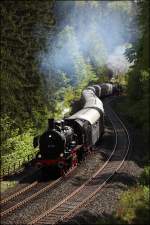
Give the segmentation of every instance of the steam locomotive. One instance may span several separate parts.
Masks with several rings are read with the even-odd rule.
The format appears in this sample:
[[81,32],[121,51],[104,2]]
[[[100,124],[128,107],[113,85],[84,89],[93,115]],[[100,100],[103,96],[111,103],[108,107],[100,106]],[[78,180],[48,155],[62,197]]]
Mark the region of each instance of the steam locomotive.
[[48,129],[39,137],[38,142],[34,140],[34,147],[38,147],[36,146],[39,145],[39,152],[37,153],[36,160],[37,165],[41,166],[45,173],[48,169],[50,173],[54,172],[60,175],[64,174],[71,168],[79,164],[85,157],[87,153],[92,151],[92,148],[95,144],[102,136],[104,132],[104,111],[103,104],[100,98],[118,93],[118,85],[109,83],[104,83],[99,85],[88,86],[85,90],[83,90],[81,98],[83,103],[83,108],[74,114],[65,119],[61,121],[56,121],[53,119],[48,119]]

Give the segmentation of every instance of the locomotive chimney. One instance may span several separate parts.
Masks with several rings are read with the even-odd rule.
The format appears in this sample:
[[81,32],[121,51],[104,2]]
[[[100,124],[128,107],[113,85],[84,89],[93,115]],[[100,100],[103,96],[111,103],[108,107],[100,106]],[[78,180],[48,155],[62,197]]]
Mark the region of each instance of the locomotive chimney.
[[50,130],[55,128],[55,122],[54,118],[50,118],[49,120],[48,118],[48,129]]
[[64,124],[65,126],[64,120],[61,120],[61,125],[63,130],[64,128]]

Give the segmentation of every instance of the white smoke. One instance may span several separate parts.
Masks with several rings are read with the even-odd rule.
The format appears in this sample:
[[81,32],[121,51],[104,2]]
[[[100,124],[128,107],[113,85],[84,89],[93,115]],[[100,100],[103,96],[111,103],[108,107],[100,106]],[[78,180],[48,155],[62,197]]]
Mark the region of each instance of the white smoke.
[[129,65],[123,54],[125,50],[125,44],[129,42],[132,37],[127,31],[127,26],[129,26],[131,22],[129,15],[131,15],[131,10],[133,10],[135,2],[129,1],[56,1],[55,9],[57,22],[58,31],[55,35],[54,41],[50,42],[48,37],[47,42],[47,46],[49,46],[46,52],[40,53],[41,70],[48,74],[51,70],[57,73],[64,73],[71,77],[75,76],[76,70],[76,64],[87,63],[91,62],[99,66],[106,64],[114,70],[127,71]]

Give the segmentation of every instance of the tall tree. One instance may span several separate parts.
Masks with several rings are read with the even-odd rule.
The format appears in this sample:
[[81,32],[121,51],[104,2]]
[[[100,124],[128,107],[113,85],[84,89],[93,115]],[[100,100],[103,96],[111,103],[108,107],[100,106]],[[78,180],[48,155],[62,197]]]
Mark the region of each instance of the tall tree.
[[1,107],[2,115],[7,114],[16,121],[16,124],[22,127],[24,122],[34,116],[34,111],[40,111],[44,106],[46,98],[44,91],[44,82],[43,75],[39,73],[39,63],[37,55],[40,50],[45,48],[45,41],[47,36],[47,32],[53,28],[55,22],[52,11],[53,3],[52,1],[46,1],[42,2],[38,1],[32,1],[25,0],[21,1],[2,1],[1,3],[1,79]]

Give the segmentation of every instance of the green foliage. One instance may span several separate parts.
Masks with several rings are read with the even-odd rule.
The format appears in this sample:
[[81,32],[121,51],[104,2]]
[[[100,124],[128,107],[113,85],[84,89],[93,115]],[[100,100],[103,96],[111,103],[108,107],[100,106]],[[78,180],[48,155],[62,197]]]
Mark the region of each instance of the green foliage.
[[1,144],[6,140],[11,137],[13,137],[17,135],[19,131],[18,129],[14,129],[16,126],[15,121],[12,121],[10,117],[6,115],[3,117],[1,117],[0,125],[1,135],[1,140],[0,138]]
[[[51,105],[49,99],[49,93],[45,91],[46,89],[47,80],[39,70],[39,63],[37,56],[38,53],[42,48],[43,52],[46,47],[46,42],[47,32],[51,30],[54,26],[54,17],[51,10],[54,3],[51,1],[37,2],[25,0],[23,1],[5,1],[1,2],[1,17],[2,21],[1,28],[1,72],[0,76],[1,94],[1,99],[0,103],[1,111],[1,121],[0,125],[1,131],[1,144],[2,168],[6,167],[6,165],[12,166],[12,163],[35,151],[32,146],[33,135],[41,132],[46,126],[48,116],[54,109]],[[50,88],[54,96],[57,88],[50,85]]]
[[134,66],[132,66],[131,70],[128,74],[128,78],[127,80],[128,84],[127,87],[128,99],[129,97],[128,106],[128,112],[130,117],[136,125],[136,126],[141,127],[142,131],[143,134],[144,132],[144,139],[147,144],[149,144],[149,117],[150,113],[149,110],[150,88],[149,83],[150,85],[150,66],[149,61],[150,63],[149,40],[150,34],[149,25],[150,27],[149,20],[149,16],[150,2],[145,0],[138,3],[137,2],[138,9],[138,13],[136,18],[136,22],[138,25],[139,30],[137,32],[137,26],[131,30],[131,31],[135,33],[139,33],[139,38],[135,43],[135,41],[130,44],[132,44],[130,48],[128,48],[126,52],[126,56],[130,62],[134,62]]
[[101,67],[97,67],[96,69],[96,73],[98,78],[97,81],[98,83],[109,82],[111,79],[113,75],[113,71],[106,66],[108,65],[104,65]]
[[142,224],[148,224],[149,218],[149,188],[145,186],[143,187],[135,187],[128,191],[124,192],[121,198],[118,210],[117,211],[117,216],[121,217],[122,219],[130,224],[132,223],[137,224],[135,223]]
[[[128,98],[125,103],[120,104],[120,111],[124,111],[128,117],[137,127],[141,128],[141,138],[149,145],[149,100],[150,94],[149,90],[150,74],[150,70],[149,37],[149,28],[150,26],[149,21],[150,2],[145,0],[137,2],[137,9],[138,13],[136,19],[136,21],[132,21],[132,27],[129,31],[137,35],[138,33],[138,40],[131,41],[131,45],[126,51],[126,56],[128,60],[134,64],[131,69],[126,78]],[[130,189],[122,194],[116,214],[109,217],[113,219],[104,218],[104,220],[100,220],[98,224],[138,224],[149,224],[150,216],[150,207],[149,203],[150,197],[149,181],[150,177],[150,169],[148,165],[144,170],[139,179],[139,185]],[[123,7],[124,11],[129,9],[122,5],[126,2],[122,2],[120,5],[117,1],[108,3],[111,8],[115,7],[117,11],[119,7]],[[149,147],[146,151],[142,148],[144,158],[148,161],[149,159]],[[137,29],[137,23],[139,29]]]
[[150,34],[149,25],[149,20],[150,2],[146,0],[144,0],[142,1],[137,3],[137,7],[138,13],[136,19],[136,21],[132,21],[138,25],[138,29],[137,30],[137,26],[132,26],[132,29],[130,29],[130,32],[134,32],[134,33],[138,34],[138,40],[136,41],[131,41],[131,45],[126,51],[126,55],[129,61],[135,63],[135,68],[143,70],[144,69],[148,69],[149,67],[150,58],[149,47]]
[[120,84],[123,88],[125,91],[126,92],[127,92],[126,88],[127,90],[127,81],[128,83],[127,79],[128,81],[127,74],[119,74],[119,75],[114,77],[114,82],[116,82]]
[[[14,136],[15,137],[8,138],[6,142],[5,143],[5,149],[7,149],[9,153],[10,149],[12,154],[12,152],[22,153],[20,154],[25,154],[26,151],[31,152],[32,152],[33,147],[32,146],[33,136],[32,136],[30,131],[27,132],[23,134]],[[2,146],[3,148],[3,145]]]
[[128,94],[131,101],[133,100],[135,102],[142,99],[143,97],[146,101],[149,96],[149,88],[150,76],[149,69],[145,70],[140,70],[140,67],[129,72],[128,77]]
[[143,186],[146,186],[144,185],[149,186],[150,182],[150,166],[146,166],[145,168],[144,166],[144,171],[142,173],[139,179],[139,183]]
[[150,175],[150,167],[148,166],[144,168],[144,170],[139,179],[139,184],[141,184],[131,188],[127,191],[123,192],[123,194],[121,195],[117,209],[112,215],[104,215],[99,220],[98,218],[97,224],[144,224],[148,224],[150,217],[149,210],[150,212],[150,207],[149,203],[150,195],[149,181]]
[[[1,118],[1,130],[2,134],[1,139],[1,156],[16,152],[22,152],[23,154],[27,151],[31,153],[33,149],[32,144],[32,139],[35,131],[27,126],[26,125],[26,130],[24,130],[24,133],[20,133],[18,128],[15,128],[15,121],[11,121],[13,120],[9,117],[7,116],[3,118]],[[28,131],[27,129],[28,127]]]
[[[35,111],[40,113],[44,107],[44,104],[47,104],[46,94],[45,94],[43,85],[44,81],[43,75],[39,73],[38,63],[39,63],[35,56],[41,48],[45,48],[45,43],[47,30],[52,29],[54,22],[54,18],[51,13],[52,1],[40,2],[29,1],[25,0],[26,1],[3,1],[1,4],[1,17],[2,21],[1,32],[1,41],[2,45],[1,52],[1,74],[0,78],[1,88],[1,111],[2,115],[9,112],[9,116],[15,121],[15,125],[23,132],[23,129],[27,122],[28,121],[36,122],[34,120],[35,116],[33,112]],[[38,24],[39,28],[38,31],[35,29]],[[42,32],[39,32],[41,28]]]
[[[31,130],[29,130],[25,133],[18,135],[14,135],[14,136],[7,139],[4,143],[4,145],[2,144],[1,146],[2,150],[5,150],[5,155],[2,155],[1,158],[1,170],[3,170],[7,171],[8,167],[12,170],[13,170],[14,163],[16,166],[16,168],[19,167],[19,163],[21,166],[24,162],[24,158],[25,159],[27,160],[27,156],[31,154],[35,155],[37,153],[38,149],[34,149],[33,146],[33,131]],[[2,153],[4,152],[2,151],[1,151]]]
[[128,95],[129,99],[128,110],[129,115],[132,119],[136,126],[141,127],[145,135],[145,140],[148,144],[149,132],[149,102],[150,94],[149,89],[150,75],[149,70],[145,70],[139,71],[133,70],[134,71],[131,71],[128,77]]
[[31,123],[26,124],[26,127],[24,127],[24,133],[20,133],[20,132],[19,128],[16,128],[16,126],[15,121],[10,118],[9,116],[4,116],[6,117],[1,118],[0,129],[1,127],[1,146],[0,150],[1,154],[1,170],[7,171],[8,167],[12,170],[13,170],[14,163],[16,164],[16,168],[23,163],[24,158],[28,159],[27,158],[27,156],[31,154],[35,154],[38,150],[33,148],[33,139],[35,132],[36,131],[32,128]]
[[120,202],[116,213],[117,217],[121,218],[129,224],[148,224],[150,217],[150,213],[149,215],[150,209],[149,201],[150,199],[150,189],[149,185],[150,173],[150,167],[148,166],[147,165],[144,169],[144,170],[140,176],[139,180],[139,184],[141,184],[135,187],[131,188],[127,191],[122,194]]

